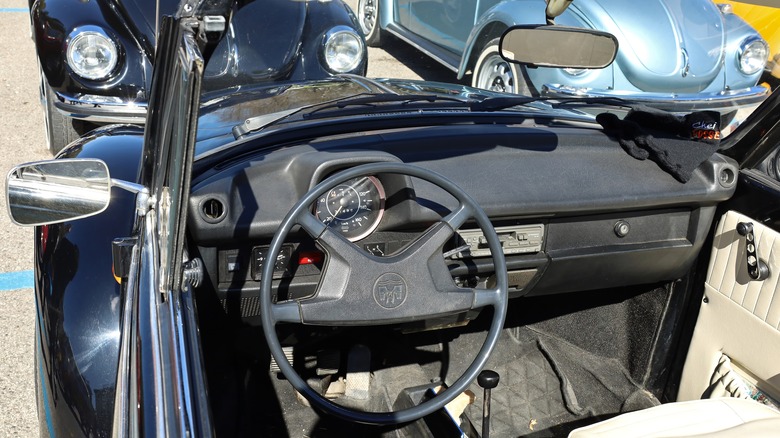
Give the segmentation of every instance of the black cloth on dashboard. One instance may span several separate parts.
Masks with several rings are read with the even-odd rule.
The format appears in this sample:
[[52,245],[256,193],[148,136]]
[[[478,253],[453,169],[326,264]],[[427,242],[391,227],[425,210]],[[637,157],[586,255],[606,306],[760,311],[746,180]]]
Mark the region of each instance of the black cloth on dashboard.
[[632,109],[622,120],[612,113],[600,113],[596,118],[607,134],[617,139],[623,148],[633,157],[640,160],[650,159],[681,182],[685,183],[690,179],[694,170],[717,150],[720,140],[720,114],[715,111],[706,111],[696,112],[683,116],[650,107],[643,106]]

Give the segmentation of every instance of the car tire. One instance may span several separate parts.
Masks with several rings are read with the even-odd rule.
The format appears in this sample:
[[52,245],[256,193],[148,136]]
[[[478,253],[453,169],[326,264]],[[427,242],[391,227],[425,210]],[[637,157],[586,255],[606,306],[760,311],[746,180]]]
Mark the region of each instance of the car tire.
[[528,79],[524,67],[508,62],[501,57],[499,51],[499,39],[496,38],[487,43],[481,52],[475,64],[472,77],[472,86],[476,88],[502,92],[532,96],[537,96],[538,94],[533,86]]
[[42,99],[44,114],[47,146],[52,155],[56,155],[66,146],[80,137],[80,133],[86,131],[85,126],[83,121],[75,120],[60,113],[54,105],[55,97],[53,90],[43,81],[41,86]]
[[357,7],[358,22],[365,39],[367,45],[373,47],[379,47],[382,41],[383,33],[380,24],[380,13],[379,6],[380,0],[359,0]]

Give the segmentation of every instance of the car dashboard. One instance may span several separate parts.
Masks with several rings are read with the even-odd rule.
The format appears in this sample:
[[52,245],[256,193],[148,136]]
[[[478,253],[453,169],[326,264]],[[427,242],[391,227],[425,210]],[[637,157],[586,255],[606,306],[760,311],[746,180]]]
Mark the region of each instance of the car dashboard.
[[[438,173],[456,183],[484,209],[498,232],[507,262],[510,297],[544,295],[665,282],[681,277],[693,264],[711,226],[717,203],[731,197],[736,185],[737,163],[716,153],[696,170],[692,179],[683,185],[650,161],[638,161],[627,154],[618,143],[590,126],[557,126],[529,121],[514,125],[458,125],[383,130],[317,138],[236,158],[194,178],[188,216],[190,235],[203,260],[210,283],[226,313],[250,323],[259,323],[261,271],[272,236],[290,209],[310,188],[341,170],[372,162],[401,162]],[[450,195],[426,181],[395,174],[379,174],[340,184],[311,207],[311,213],[374,256],[391,255],[405,246],[457,205]],[[277,300],[299,299],[315,294],[327,256],[307,233],[292,232],[274,263],[273,293]],[[456,285],[490,288],[494,281],[493,263],[481,232],[473,223],[465,222],[442,251]]]

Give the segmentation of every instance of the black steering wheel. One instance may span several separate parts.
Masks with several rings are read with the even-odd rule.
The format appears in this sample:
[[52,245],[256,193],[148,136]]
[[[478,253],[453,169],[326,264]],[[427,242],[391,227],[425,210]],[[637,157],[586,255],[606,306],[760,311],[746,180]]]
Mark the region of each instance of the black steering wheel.
[[[340,418],[358,423],[384,425],[404,423],[416,420],[443,407],[466,389],[485,365],[498,339],[505,320],[508,297],[506,263],[498,237],[485,211],[461,189],[443,176],[415,166],[399,163],[374,163],[355,167],[331,176],[317,185],[298,201],[283,220],[271,243],[266,260],[275,260],[289,232],[297,224],[318,242],[328,255],[318,290],[311,298],[273,303],[271,291],[274,263],[265,263],[262,270],[261,293],[261,318],[267,344],[281,371],[295,389],[308,399],[312,406]],[[491,325],[484,343],[469,367],[449,388],[417,406],[397,411],[376,413],[353,410],[329,401],[309,386],[293,368],[284,355],[275,327],[279,322],[332,326],[359,325],[382,325],[428,319],[444,315],[460,313],[490,305],[494,310]],[[434,224],[399,253],[388,257],[378,257],[364,251],[324,224],[312,214],[311,207],[324,194],[341,183],[357,177],[387,173],[411,176],[425,180],[443,189],[458,200],[458,207]],[[487,239],[494,263],[497,286],[492,290],[456,287],[442,254],[443,246],[468,218],[474,218]],[[393,294],[395,299],[387,300],[388,294]]]

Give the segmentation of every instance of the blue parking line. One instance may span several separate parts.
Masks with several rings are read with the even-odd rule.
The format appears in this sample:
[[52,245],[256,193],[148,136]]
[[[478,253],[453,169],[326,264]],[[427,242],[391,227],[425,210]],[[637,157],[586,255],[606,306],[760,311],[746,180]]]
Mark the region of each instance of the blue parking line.
[[29,9],[25,8],[0,8],[0,13],[6,12],[7,13],[27,13]]
[[26,271],[22,271],[3,273],[0,274],[0,291],[5,291],[21,289],[33,288],[34,284],[34,277],[33,270],[28,270]]

